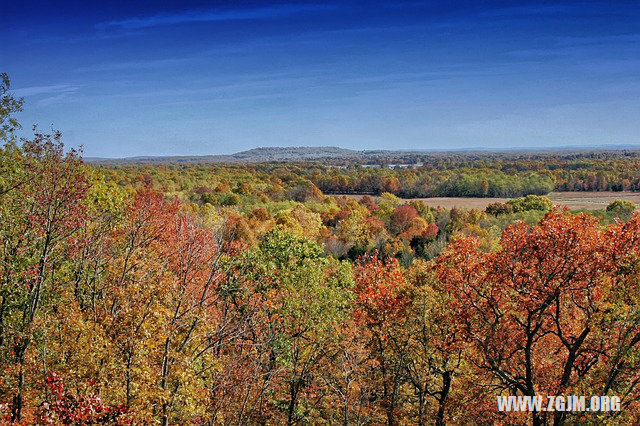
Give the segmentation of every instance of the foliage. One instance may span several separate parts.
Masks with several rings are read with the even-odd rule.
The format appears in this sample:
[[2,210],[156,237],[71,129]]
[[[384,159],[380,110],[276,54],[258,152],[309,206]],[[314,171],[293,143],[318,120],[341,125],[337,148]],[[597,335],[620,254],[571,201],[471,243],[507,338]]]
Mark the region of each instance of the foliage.
[[553,207],[553,203],[548,197],[532,195],[528,195],[524,197],[513,199],[507,202],[512,208],[512,212],[520,212],[533,210],[548,211]]
[[[615,201],[606,209],[587,214],[555,209],[544,194],[553,189],[606,190],[640,189],[640,163],[634,154],[550,156],[424,155],[424,164],[396,168],[310,163],[85,165],[77,151],[64,149],[60,133],[37,134],[19,144],[12,137],[17,123],[9,120],[22,104],[10,96],[6,79],[3,88],[4,145],[0,157],[0,421],[18,424],[437,424],[566,424],[638,424],[640,420],[640,216],[632,203]],[[499,413],[495,404],[497,395],[619,395],[623,410],[611,413]],[[524,196],[485,209],[431,208],[421,200],[401,198],[420,195]],[[322,192],[359,194],[329,196]]]
[[9,92],[10,88],[10,79],[6,73],[0,73],[0,141],[5,142],[12,141],[14,131],[20,128],[20,125],[16,118],[11,115],[22,110],[23,102],[21,98],[17,99]]
[[[438,261],[438,272],[443,291],[451,295],[452,319],[458,326],[457,333],[464,335],[469,344],[472,364],[478,367],[482,383],[491,384],[499,392],[524,395],[605,394],[614,386],[618,377],[608,360],[617,359],[624,363],[635,363],[637,346],[620,339],[620,333],[630,333],[637,326],[635,314],[620,316],[612,312],[635,312],[635,303],[628,298],[630,280],[637,280],[637,271],[626,262],[620,263],[621,255],[635,265],[640,218],[603,230],[595,219],[585,215],[571,216],[552,210],[534,228],[521,223],[508,227],[501,240],[501,250],[491,253],[481,253],[475,239],[457,240]],[[543,424],[550,415],[556,423],[565,419],[566,414],[533,412],[532,417],[533,424]],[[635,405],[638,391],[633,382],[624,397],[626,404]],[[633,245],[632,253],[622,254]]]
[[67,279],[62,273],[70,262],[70,256],[78,247],[77,233],[84,226],[86,219],[86,207],[83,201],[88,188],[87,178],[81,160],[75,150],[64,155],[60,134],[36,134],[33,140],[26,140],[21,150],[16,151],[12,144],[7,144],[1,153],[3,168],[11,169],[12,173],[4,184],[5,190],[0,196],[0,234],[3,243],[0,250],[0,342],[3,379],[1,393],[12,392],[12,420],[21,420],[25,385],[25,376],[29,376],[27,364],[34,339],[38,339],[42,329],[39,323],[40,313],[43,309],[50,309],[57,299],[56,288]]
[[627,212],[632,212],[637,208],[636,204],[630,201],[624,200],[615,200],[607,206],[606,211]]
[[633,212],[637,209],[637,205],[631,201],[623,200],[616,200],[607,205],[606,212],[614,215],[624,220],[628,220]]
[[87,397],[74,395],[66,391],[64,387],[63,381],[56,373],[50,372],[46,379],[46,384],[50,393],[51,402],[45,402],[41,408],[39,418],[39,423],[44,424],[118,424],[123,425],[132,423],[128,416],[128,410],[121,406],[109,406],[104,404],[96,394]]

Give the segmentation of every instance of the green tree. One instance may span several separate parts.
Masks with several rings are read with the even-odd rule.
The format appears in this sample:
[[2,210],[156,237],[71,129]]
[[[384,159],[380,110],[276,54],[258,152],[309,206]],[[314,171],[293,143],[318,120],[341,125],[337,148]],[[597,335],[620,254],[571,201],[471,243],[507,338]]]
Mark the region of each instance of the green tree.
[[632,213],[636,210],[637,206],[636,204],[630,201],[624,200],[616,200],[607,205],[606,211],[613,214],[618,217],[624,220],[628,220],[631,216]]
[[12,141],[14,137],[13,135],[14,131],[21,128],[21,127],[17,120],[12,116],[14,113],[22,111],[23,102],[23,98],[16,98],[9,92],[10,88],[10,81],[9,76],[5,73],[0,73],[0,141],[7,142]]
[[511,205],[514,213],[533,210],[546,211],[550,210],[553,206],[553,202],[549,198],[545,196],[531,195],[527,195],[526,197],[522,197],[513,199],[506,203]]
[[[277,226],[263,237],[257,249],[247,252],[237,267],[239,281],[231,293],[236,300],[243,294],[240,310],[253,309],[252,320],[254,327],[251,333],[256,353],[254,358],[262,371],[257,375],[263,382],[261,387],[264,391],[258,396],[251,415],[255,418],[277,417],[281,414],[288,425],[303,420],[311,411],[310,397],[304,398],[304,391],[312,385],[331,342],[339,338],[335,332],[335,325],[341,322],[348,308],[351,295],[352,279],[349,265],[324,255],[322,248],[308,239],[292,234]],[[271,395],[271,400],[265,400],[265,395]],[[266,411],[270,405],[274,411]]]

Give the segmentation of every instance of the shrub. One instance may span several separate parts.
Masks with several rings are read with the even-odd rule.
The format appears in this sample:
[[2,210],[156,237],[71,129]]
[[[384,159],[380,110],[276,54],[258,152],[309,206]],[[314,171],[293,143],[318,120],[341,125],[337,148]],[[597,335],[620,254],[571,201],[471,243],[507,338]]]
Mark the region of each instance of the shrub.
[[618,212],[631,213],[637,208],[636,204],[630,201],[624,200],[615,200],[608,205],[606,209],[609,212]]
[[513,199],[508,201],[507,204],[511,205],[514,212],[520,212],[533,210],[546,211],[550,210],[553,206],[553,202],[549,198],[545,196],[531,195],[527,195],[526,197],[522,197]]
[[513,213],[513,208],[512,204],[497,202],[488,205],[485,210],[486,213],[496,216],[506,214]]

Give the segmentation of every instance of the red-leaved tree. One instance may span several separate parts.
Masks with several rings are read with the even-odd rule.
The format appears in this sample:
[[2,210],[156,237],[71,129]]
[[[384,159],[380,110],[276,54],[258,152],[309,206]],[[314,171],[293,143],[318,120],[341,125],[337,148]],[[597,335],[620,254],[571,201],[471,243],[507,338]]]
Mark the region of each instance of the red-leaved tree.
[[[482,252],[475,239],[463,239],[454,243],[436,262],[442,291],[451,295],[452,322],[469,343],[471,361],[483,378],[480,384],[511,394],[532,395],[595,394],[606,393],[618,386],[624,387],[625,404],[633,404],[637,398],[637,375],[629,370],[637,356],[640,339],[638,332],[638,237],[640,233],[640,218],[605,229],[592,216],[567,214],[557,210],[549,212],[536,227],[519,223],[506,229],[500,242],[501,250],[491,253]],[[532,412],[532,424],[543,424],[551,418],[557,425],[565,420],[566,413]],[[616,366],[624,365],[625,381],[618,375]]]

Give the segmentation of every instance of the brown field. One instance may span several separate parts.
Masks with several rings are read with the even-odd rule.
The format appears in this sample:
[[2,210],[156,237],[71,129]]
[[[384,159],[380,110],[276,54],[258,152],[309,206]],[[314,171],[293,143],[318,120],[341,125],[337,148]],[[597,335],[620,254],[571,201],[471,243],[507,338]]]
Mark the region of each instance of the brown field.
[[[548,195],[551,200],[558,205],[566,206],[573,210],[584,209],[604,209],[611,202],[617,199],[628,200],[640,205],[640,193],[632,192],[553,192]],[[453,207],[469,209],[473,208],[484,209],[490,204],[496,202],[504,202],[509,200],[509,198],[487,198],[465,197],[435,197],[433,198],[422,198],[418,199],[433,207],[443,207],[449,209]],[[349,198],[360,199],[364,195],[347,195]]]

